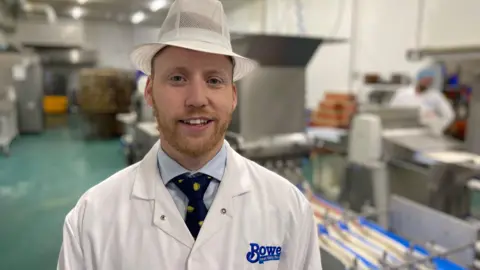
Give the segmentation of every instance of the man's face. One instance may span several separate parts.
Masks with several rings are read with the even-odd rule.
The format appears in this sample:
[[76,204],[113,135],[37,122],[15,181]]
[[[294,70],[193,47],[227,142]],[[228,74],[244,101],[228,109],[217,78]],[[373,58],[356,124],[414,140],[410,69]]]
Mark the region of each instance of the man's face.
[[431,84],[432,84],[433,78],[431,77],[425,77],[420,79],[419,79],[417,83],[418,87],[418,89],[421,91],[419,92],[423,92],[430,88]]
[[232,62],[226,56],[205,53],[174,47],[166,47],[154,60],[154,70],[147,84],[145,95],[148,104],[152,106],[156,117],[162,145],[166,144],[183,154],[193,157],[201,156],[222,143],[232,115],[237,103],[236,87],[232,84]]

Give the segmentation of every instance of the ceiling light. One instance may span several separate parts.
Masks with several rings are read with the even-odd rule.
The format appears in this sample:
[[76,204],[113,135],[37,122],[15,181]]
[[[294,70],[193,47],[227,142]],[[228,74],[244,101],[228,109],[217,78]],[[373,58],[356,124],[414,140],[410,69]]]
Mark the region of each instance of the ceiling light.
[[78,3],[82,5],[83,4],[84,4],[89,0],[77,0]]
[[137,24],[143,21],[146,17],[145,13],[144,13],[140,11],[135,13],[134,13],[131,18],[131,22],[134,24]]
[[167,6],[167,1],[165,0],[154,0],[154,1],[150,3],[149,7],[152,12],[155,12]]
[[71,12],[71,14],[74,19],[78,19],[82,17],[84,14],[84,10],[82,8],[78,7],[74,7]]

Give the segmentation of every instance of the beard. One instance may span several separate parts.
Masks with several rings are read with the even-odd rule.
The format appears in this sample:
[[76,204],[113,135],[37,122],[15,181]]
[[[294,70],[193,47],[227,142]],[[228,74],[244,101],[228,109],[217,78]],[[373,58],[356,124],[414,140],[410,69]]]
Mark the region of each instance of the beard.
[[[163,140],[180,153],[195,158],[204,155],[212,150],[224,140],[224,137],[232,118],[232,111],[223,119],[219,118],[212,123],[213,134],[209,136],[193,137],[183,136],[180,132],[178,127],[179,123],[177,120],[167,118],[167,117],[159,112],[154,101],[153,112],[157,122],[157,128]],[[193,110],[189,113],[196,113],[196,115],[208,115],[201,109],[194,111]]]

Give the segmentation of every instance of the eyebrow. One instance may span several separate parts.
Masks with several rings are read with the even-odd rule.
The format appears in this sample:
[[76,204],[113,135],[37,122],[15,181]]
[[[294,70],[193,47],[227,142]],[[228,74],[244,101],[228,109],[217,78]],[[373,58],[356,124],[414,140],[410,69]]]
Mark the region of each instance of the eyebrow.
[[[204,74],[217,74],[219,73],[225,76],[228,76],[228,70],[225,68],[209,68],[203,71]],[[187,67],[183,66],[177,66],[179,67],[175,67],[165,70],[168,72],[166,73],[179,72],[187,74],[191,73]]]

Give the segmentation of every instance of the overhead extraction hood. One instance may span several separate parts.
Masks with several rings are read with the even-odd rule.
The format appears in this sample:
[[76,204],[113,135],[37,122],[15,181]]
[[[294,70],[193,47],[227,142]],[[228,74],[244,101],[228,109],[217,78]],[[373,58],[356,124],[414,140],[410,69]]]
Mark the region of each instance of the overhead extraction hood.
[[306,67],[306,66],[319,46],[326,43],[338,43],[346,41],[339,39],[308,37],[274,35],[256,34],[232,34],[232,45],[235,52],[243,56],[256,60],[262,66]]
[[232,117],[232,122],[230,126],[230,131],[239,134],[247,141],[280,134],[287,134],[305,131],[306,125],[305,104],[306,82],[306,68],[312,57],[321,45],[327,43],[340,43],[346,40],[309,37],[251,34],[234,34],[232,38],[232,45],[235,52],[257,61],[260,65],[256,70],[237,83],[238,103],[237,108]]

